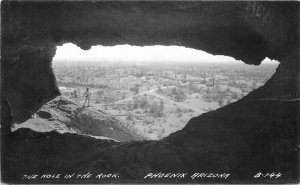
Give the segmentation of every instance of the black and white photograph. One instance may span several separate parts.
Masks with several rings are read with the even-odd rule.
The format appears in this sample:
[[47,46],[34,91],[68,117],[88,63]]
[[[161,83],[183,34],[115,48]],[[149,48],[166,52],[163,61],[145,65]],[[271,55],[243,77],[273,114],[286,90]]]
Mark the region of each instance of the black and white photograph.
[[299,49],[299,11],[300,5],[298,1],[219,1],[181,0],[57,0],[2,0],[1,5],[1,183],[6,184],[260,184],[299,184],[299,166],[300,82]]

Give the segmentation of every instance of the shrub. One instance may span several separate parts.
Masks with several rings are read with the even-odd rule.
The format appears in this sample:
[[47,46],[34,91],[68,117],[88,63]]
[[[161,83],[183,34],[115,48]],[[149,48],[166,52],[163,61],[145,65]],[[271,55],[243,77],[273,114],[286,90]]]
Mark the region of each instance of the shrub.
[[234,81],[230,81],[230,83],[229,81],[227,85],[229,86],[236,87],[237,87],[237,83]]
[[218,102],[219,106],[223,106],[222,105],[224,101],[224,100],[220,98],[219,100],[218,98]]
[[206,94],[202,96],[203,100],[207,102],[210,102],[210,95]]
[[130,90],[136,94],[140,93],[139,92],[139,85],[137,84],[135,84],[134,87],[130,88]]
[[164,107],[163,104],[160,104],[160,106],[157,102],[153,102],[150,106],[150,112],[152,116],[157,117],[162,117],[163,115],[163,111]]
[[153,123],[151,121],[147,119],[147,120],[144,121],[145,125],[146,123],[147,125]]
[[181,113],[182,112],[181,108],[177,107],[176,111],[178,112],[176,113]]
[[159,86],[157,92],[157,93],[161,94],[163,92],[161,88],[161,86]]
[[149,105],[147,97],[143,97],[143,99],[142,97],[140,101],[139,104],[140,102],[140,107],[144,109],[146,109],[150,106]]
[[238,93],[236,92],[232,92],[231,97],[233,99],[238,99]]
[[134,116],[133,114],[134,113],[128,112],[126,113],[127,117],[126,119],[132,121]]
[[180,89],[179,88],[175,94],[174,99],[175,97],[175,101],[180,102],[185,100],[186,99],[186,95],[183,90]]
[[182,115],[182,113],[180,113],[179,112],[178,117],[181,117]]

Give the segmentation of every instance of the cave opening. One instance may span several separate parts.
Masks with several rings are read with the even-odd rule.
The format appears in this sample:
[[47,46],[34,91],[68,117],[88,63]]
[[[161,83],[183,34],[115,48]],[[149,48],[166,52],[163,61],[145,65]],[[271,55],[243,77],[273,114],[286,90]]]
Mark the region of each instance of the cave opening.
[[[214,55],[198,50],[181,46],[165,46],[161,45],[147,46],[139,46],[123,45],[107,46],[97,45],[88,50],[83,50],[73,43],[67,43],[57,47],[56,54],[51,62],[58,86],[62,94],[60,97],[77,105],[76,109],[88,104],[85,97],[86,87],[91,92],[90,103],[89,109],[101,111],[111,115],[126,127],[147,139],[160,139],[183,128],[190,119],[237,101],[255,89],[263,85],[274,73],[279,63],[266,58],[260,66],[246,65],[242,62],[228,56]],[[97,136],[103,136],[103,132],[97,132],[91,124],[87,130],[82,120],[67,119],[68,124],[60,124],[56,122],[63,122],[65,115],[52,111],[57,117],[51,116],[51,110],[45,110],[41,109],[36,116],[17,126],[18,128],[26,126],[30,127],[32,121],[38,119],[33,129],[49,131],[53,129],[63,132],[72,132]],[[119,129],[109,125],[104,135],[111,138],[111,132]],[[49,123],[43,120],[55,121],[52,128]],[[87,119],[94,120],[93,115]],[[48,128],[43,128],[46,123]]]
[[85,99],[83,95],[86,87],[90,88],[91,94],[91,107],[105,111],[117,117],[125,124],[137,130],[151,139],[160,139],[178,130],[182,129],[191,118],[234,102],[243,97],[253,90],[263,85],[274,73],[278,63],[269,59],[265,59],[260,66],[251,66],[227,56],[215,56],[203,51],[179,46],[135,46],[127,45],[105,46],[97,45],[88,50],[83,50],[70,42],[58,47],[52,62],[55,75],[62,95],[70,98],[80,105],[84,103]]

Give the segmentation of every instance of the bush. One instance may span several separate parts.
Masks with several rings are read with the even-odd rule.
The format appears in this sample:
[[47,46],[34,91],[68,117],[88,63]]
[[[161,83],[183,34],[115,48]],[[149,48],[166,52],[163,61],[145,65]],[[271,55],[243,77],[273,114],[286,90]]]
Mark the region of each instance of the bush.
[[152,121],[151,121],[147,119],[147,120],[144,121],[145,125],[146,123],[147,125],[152,123]]
[[134,109],[138,108],[147,109],[149,107],[149,103],[147,97],[144,97],[140,98],[135,98],[133,103],[133,107]]
[[133,113],[129,112],[126,113],[127,117],[126,119],[132,121],[134,117]]
[[96,97],[95,100],[96,103],[101,103],[101,98]]
[[207,102],[211,102],[211,96],[207,94],[206,94],[202,96],[203,100]]
[[236,87],[237,87],[238,84],[234,81],[230,81],[230,83],[229,81],[227,85],[229,86]]
[[220,98],[219,100],[218,98],[218,102],[219,106],[223,106],[222,105],[224,101],[224,100]]
[[150,112],[152,116],[157,117],[161,117],[163,116],[163,112],[164,106],[163,107],[161,103],[160,106],[157,102],[153,102],[150,106]]
[[150,106],[149,105],[147,97],[143,97],[143,99],[142,97],[139,103],[141,108],[146,109]]
[[140,93],[139,92],[139,85],[137,84],[135,84],[134,87],[130,88],[130,90],[136,94]]
[[178,89],[174,96],[175,100],[175,101],[180,102],[185,100],[186,99],[186,95],[183,90],[179,89]]
[[195,87],[194,83],[190,83],[189,85],[189,89],[190,93],[199,93],[200,91],[200,90],[196,85]]
[[236,92],[232,92],[231,97],[233,99],[238,99],[238,93]]
[[138,100],[139,99],[135,98],[133,104],[133,108],[136,109],[139,107]]
[[163,91],[162,90],[161,86],[159,86],[157,92],[157,93],[162,94]]

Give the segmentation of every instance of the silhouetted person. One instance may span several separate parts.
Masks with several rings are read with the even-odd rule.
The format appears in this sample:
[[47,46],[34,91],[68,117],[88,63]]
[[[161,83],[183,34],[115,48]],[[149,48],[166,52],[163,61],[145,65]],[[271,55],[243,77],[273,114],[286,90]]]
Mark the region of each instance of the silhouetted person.
[[85,101],[83,106],[84,108],[86,103],[87,103],[87,107],[89,107],[91,92],[90,93],[89,88],[86,88],[86,90],[83,95],[85,97]]

